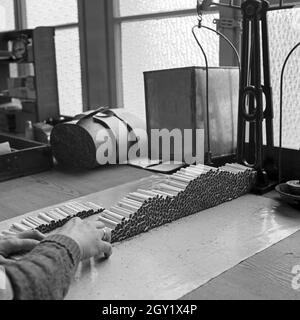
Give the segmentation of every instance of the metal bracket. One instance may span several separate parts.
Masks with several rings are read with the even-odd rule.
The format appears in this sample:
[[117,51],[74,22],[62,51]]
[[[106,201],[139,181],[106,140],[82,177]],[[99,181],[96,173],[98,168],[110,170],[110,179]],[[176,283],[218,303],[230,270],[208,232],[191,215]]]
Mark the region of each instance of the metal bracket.
[[242,29],[242,25],[241,20],[232,19],[228,18],[223,18],[221,19],[214,19],[213,22],[217,26],[217,30],[224,29],[237,29],[241,31]]

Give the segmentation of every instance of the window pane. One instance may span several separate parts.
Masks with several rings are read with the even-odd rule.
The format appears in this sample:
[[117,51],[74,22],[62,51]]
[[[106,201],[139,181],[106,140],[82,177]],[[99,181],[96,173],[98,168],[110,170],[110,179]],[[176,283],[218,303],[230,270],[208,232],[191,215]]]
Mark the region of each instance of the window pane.
[[[272,84],[274,92],[275,123],[274,124],[275,130],[276,144],[279,145],[279,112],[280,90],[280,76],[284,61],[290,50],[299,42],[300,36],[300,9],[273,11],[269,13],[270,52],[271,58],[271,68]],[[300,126],[299,128],[300,115],[300,47],[294,53],[290,60],[286,69],[283,106],[283,122],[284,126],[283,135],[283,146],[289,148],[300,149]]]
[[[191,30],[192,26],[197,22],[195,16],[189,17],[182,17],[122,23],[122,57],[124,100],[124,106],[130,110],[143,117],[145,116],[144,80],[142,72],[162,69],[192,66],[204,66],[204,61],[203,56],[192,35]],[[219,66],[219,38],[214,33],[203,30],[198,32],[199,38],[208,56],[210,66]],[[218,14],[205,16],[205,24],[215,28],[211,21],[218,16]]]
[[0,0],[0,31],[5,31],[12,30],[15,28],[14,15],[14,1],[12,0]]
[[82,92],[80,54],[79,35],[78,28],[71,28],[73,29],[56,30],[56,46],[58,81],[59,95],[60,111],[62,115],[75,115],[82,112]]
[[27,20],[28,28],[34,28],[38,26],[48,26],[64,24],[71,23],[78,23],[77,0],[26,0]]
[[137,0],[119,0],[119,8],[120,16],[144,14],[167,11],[186,9],[196,8],[197,1],[195,0]]

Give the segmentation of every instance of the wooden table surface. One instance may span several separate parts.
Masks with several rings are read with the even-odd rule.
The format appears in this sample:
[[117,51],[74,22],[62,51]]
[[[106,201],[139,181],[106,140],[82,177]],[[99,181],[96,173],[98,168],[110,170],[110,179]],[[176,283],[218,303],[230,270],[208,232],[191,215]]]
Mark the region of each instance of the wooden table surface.
[[67,201],[116,186],[153,175],[151,172],[128,166],[108,166],[89,171],[68,171],[58,168],[38,174],[21,178],[0,183],[0,222],[26,213]]
[[[257,254],[186,295],[183,299],[296,299],[300,299],[300,292],[292,288],[292,280],[297,286],[298,282],[294,279],[293,268],[300,264],[300,231],[269,248]],[[59,169],[6,182],[0,184],[0,221],[2,221],[36,210],[80,197],[152,175],[152,173],[130,167],[125,166],[121,167],[106,167],[87,172],[65,172]]]

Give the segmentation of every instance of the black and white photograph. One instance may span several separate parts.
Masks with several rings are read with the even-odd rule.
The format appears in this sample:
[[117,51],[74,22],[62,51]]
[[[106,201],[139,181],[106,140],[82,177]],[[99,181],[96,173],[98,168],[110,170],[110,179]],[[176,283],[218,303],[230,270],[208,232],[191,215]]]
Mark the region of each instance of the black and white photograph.
[[96,319],[167,318],[201,319],[201,303],[211,301],[300,300],[300,0],[0,0],[0,305],[6,301],[95,301]]

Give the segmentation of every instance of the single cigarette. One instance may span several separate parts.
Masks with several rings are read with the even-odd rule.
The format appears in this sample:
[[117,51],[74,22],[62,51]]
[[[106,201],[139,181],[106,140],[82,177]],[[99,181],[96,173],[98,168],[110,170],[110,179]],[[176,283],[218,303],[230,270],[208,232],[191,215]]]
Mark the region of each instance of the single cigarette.
[[179,173],[176,173],[173,175],[181,177],[189,181],[194,180],[195,178],[195,176],[192,176],[182,172],[177,172]]
[[141,203],[134,201],[130,199],[125,198],[121,200],[121,201],[130,205],[136,208],[137,209],[139,209],[141,207]]
[[81,203],[75,202],[69,202],[71,203],[67,203],[75,209],[81,212],[84,211],[89,211],[90,209],[85,206]]
[[238,173],[242,173],[246,171],[238,168],[235,168],[235,167],[228,165],[226,165],[225,168],[236,172]]
[[179,182],[189,184],[189,182],[192,180],[181,177],[183,176],[174,175],[170,177],[172,180],[181,181]]
[[112,211],[114,213],[118,214],[126,218],[130,218],[132,216],[131,212],[126,210],[126,209],[118,207],[114,207],[116,206],[112,207],[111,206],[110,211]]
[[175,187],[181,190],[182,191],[186,189],[186,185],[185,185],[173,180],[167,180],[166,183],[167,184],[171,186]]
[[156,189],[153,191],[157,192],[157,193],[162,195],[163,196],[170,197],[174,197],[174,194],[164,191],[160,190],[156,190]]
[[81,212],[86,211],[86,209],[84,209],[80,206],[76,204],[72,203],[68,203],[66,206],[70,207],[77,211],[77,214]]
[[124,208],[132,213],[135,213],[137,210],[137,208],[125,202],[121,201],[118,204],[118,206]]
[[198,176],[196,173],[191,172],[184,169],[180,169],[182,170],[178,171],[178,173],[183,175],[186,176],[187,176],[194,179]]
[[104,208],[103,207],[92,202],[91,202],[86,203],[94,209],[97,210],[103,210]]
[[233,174],[237,174],[241,173],[241,171],[233,168],[224,166],[224,167],[219,168],[220,171],[229,172]]
[[54,216],[58,217],[56,218],[60,220],[65,218],[65,215],[62,215],[54,210],[47,211],[50,213]]
[[181,193],[182,189],[166,184],[160,184],[159,187],[160,188],[167,190],[168,190],[179,193],[180,191]]
[[27,218],[23,220],[22,219],[22,224],[23,222],[25,225],[25,220],[28,224],[29,223],[35,226],[35,228],[39,227],[41,225],[39,224],[38,223],[33,221],[28,218]]
[[92,209],[85,203],[79,202],[74,202],[74,204],[75,204],[82,207],[87,209],[88,210]]
[[230,164],[225,164],[241,170],[244,171],[250,170],[249,169],[249,168],[245,166],[241,165],[237,163],[234,163]]
[[67,214],[72,217],[73,216],[76,214],[78,214],[76,213],[78,212],[73,209],[68,208],[64,206],[61,206],[59,209]]
[[65,204],[64,206],[69,209],[72,210],[73,210],[74,214],[75,215],[83,211],[82,210],[81,208],[77,208],[72,205],[71,206],[68,202],[68,204]]
[[188,172],[190,172],[196,174],[198,176],[199,176],[206,173],[206,171],[198,170],[191,167],[190,167],[185,170]]
[[209,171],[203,168],[199,168],[194,166],[192,166],[189,168],[195,172],[197,172],[202,175],[206,174],[211,171]]
[[131,193],[126,197],[135,201],[137,201],[143,203],[151,198],[150,196],[141,194],[136,192],[132,192],[134,193]]
[[37,223],[39,226],[44,224],[44,221],[36,217],[28,217],[27,219],[28,221],[33,223]]
[[87,205],[84,203],[79,203],[75,202],[74,204],[81,208],[85,211],[89,212],[90,211],[94,211],[93,208],[91,208]]
[[22,225],[18,223],[15,223],[11,226],[13,226],[13,228],[20,232],[22,232],[30,230],[31,228],[28,227],[24,225]]
[[216,171],[217,169],[217,168],[201,164],[197,165],[196,166],[196,167],[201,168],[205,169],[203,170],[212,171],[210,170]]
[[61,210],[69,212],[71,216],[73,216],[79,213],[78,212],[78,211],[71,207],[67,205],[62,205],[64,206],[60,207]]
[[43,214],[42,212],[38,214],[38,217],[43,220],[47,223],[48,223],[48,224],[53,222],[54,220],[52,219],[44,213]]
[[188,178],[183,176],[183,175],[176,172],[177,173],[174,173],[171,177],[170,175],[170,179],[180,178],[184,180],[180,183],[189,183],[190,181],[190,179],[186,179]]
[[101,215],[101,217],[114,222],[118,224],[121,222],[121,221],[109,215],[108,213],[102,212]]
[[24,219],[24,220],[21,221],[22,224],[30,228],[31,229],[35,229],[37,226],[29,222]]
[[55,212],[66,218],[67,218],[71,215],[65,212],[59,208],[55,208],[54,211]]
[[45,216],[46,215],[50,218],[52,218],[52,220],[57,221],[61,220],[61,218],[51,212],[45,212]]
[[115,222],[105,218],[101,216],[99,216],[98,220],[102,222],[106,225],[114,227],[110,229],[115,229],[113,228],[117,227],[118,223]]
[[159,188],[155,189],[155,191],[159,191],[163,192],[168,195],[168,196],[173,197],[178,195],[179,191],[175,191],[172,189],[168,188],[164,187],[166,188],[160,186]]
[[116,213],[115,213],[110,210],[106,210],[110,216],[111,216],[115,218],[120,221],[124,221],[125,219],[125,217]]
[[137,192],[144,195],[152,197],[155,197],[156,196],[155,193],[154,193],[151,191],[142,189],[138,189]]

